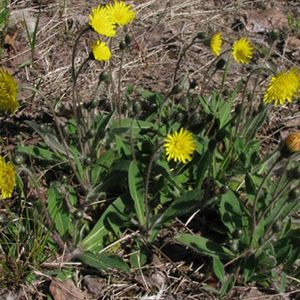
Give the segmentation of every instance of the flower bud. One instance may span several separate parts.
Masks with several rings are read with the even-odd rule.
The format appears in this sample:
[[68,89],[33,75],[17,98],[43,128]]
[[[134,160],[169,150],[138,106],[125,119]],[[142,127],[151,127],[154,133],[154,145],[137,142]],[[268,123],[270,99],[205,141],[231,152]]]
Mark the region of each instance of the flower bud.
[[300,131],[296,132],[289,134],[285,141],[287,147],[289,151],[293,153],[296,152],[300,152]]
[[197,34],[197,38],[199,39],[203,39],[202,40],[207,38],[207,36],[205,32],[200,32]]
[[208,146],[209,150],[213,151],[216,147],[217,145],[217,141],[215,139],[211,139],[213,140],[210,140]]
[[300,167],[298,166],[299,167],[295,167],[289,170],[288,171],[287,176],[288,174],[289,179],[300,179]]
[[23,155],[21,154],[17,154],[14,158],[13,160],[15,165],[21,165],[23,164],[25,160]]
[[295,189],[295,188],[291,190],[288,194],[288,199],[289,201],[293,201],[299,198],[300,194],[300,189]]
[[125,42],[126,41],[121,41],[119,44],[120,51],[121,49],[122,51],[126,49],[127,45]]
[[221,129],[217,132],[216,136],[216,139],[218,142],[222,141],[225,137],[227,133],[225,129]]
[[195,79],[191,79],[193,80],[190,80],[189,85],[189,89],[194,89],[197,85],[197,81]]
[[229,189],[228,186],[225,185],[221,187],[220,188],[219,190],[221,194],[225,194]]
[[179,84],[174,85],[171,92],[172,94],[176,94],[182,91],[183,91],[183,87],[182,84],[178,83]]
[[79,209],[75,211],[74,216],[76,219],[79,219],[83,218],[83,211]]
[[130,45],[132,41],[132,37],[128,34],[126,34],[125,37],[125,42],[128,47]]
[[223,69],[226,63],[226,61],[222,58],[221,58],[217,61],[216,65],[216,69],[221,70]]
[[102,71],[99,76],[99,80],[105,82],[107,82],[107,84],[110,80],[109,75],[106,71]]

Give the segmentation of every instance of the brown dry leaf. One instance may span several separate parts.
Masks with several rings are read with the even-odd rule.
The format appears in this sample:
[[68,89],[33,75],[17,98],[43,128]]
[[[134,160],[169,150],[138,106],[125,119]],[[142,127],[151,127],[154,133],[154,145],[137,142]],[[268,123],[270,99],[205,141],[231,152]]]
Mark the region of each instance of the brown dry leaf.
[[286,43],[286,50],[294,51],[300,49],[300,39],[295,36],[289,36],[288,38],[287,36]]
[[270,9],[262,10],[251,10],[246,13],[246,22],[245,27],[247,31],[251,32],[260,33],[269,32],[275,29],[280,30],[282,30],[288,27],[288,20],[286,14],[279,10],[274,8],[268,8]]
[[291,56],[292,55],[294,59],[300,60],[300,39],[298,37],[294,36],[290,36],[286,39],[285,43],[285,47],[287,52],[291,52]]
[[15,44],[17,35],[17,31],[16,31],[11,34],[7,33],[4,38],[4,45],[8,46],[9,48],[14,49],[12,50],[16,53],[17,52]]
[[300,125],[300,116],[297,117],[296,115],[295,118],[294,118],[290,120],[285,123],[285,126],[289,128],[292,127],[299,127]]
[[65,281],[53,280],[49,288],[49,289],[54,300],[71,300],[69,299],[78,300],[85,300],[89,299],[87,295],[82,291],[76,287],[72,281],[68,280]]
[[100,278],[89,277],[85,277],[84,279],[84,283],[90,293],[93,294],[94,297],[98,297],[98,298],[102,297],[105,289],[106,286],[107,288],[107,284],[104,279]]

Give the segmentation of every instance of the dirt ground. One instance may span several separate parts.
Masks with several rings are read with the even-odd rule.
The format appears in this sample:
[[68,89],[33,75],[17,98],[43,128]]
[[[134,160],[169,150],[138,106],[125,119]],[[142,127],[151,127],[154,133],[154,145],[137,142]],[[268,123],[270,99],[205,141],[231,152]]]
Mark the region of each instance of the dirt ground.
[[[245,72],[249,72],[254,68],[265,64],[277,70],[298,66],[300,62],[300,33],[289,24],[287,16],[300,17],[300,1],[253,0],[249,1],[237,0],[230,1],[224,0],[139,0],[141,1],[125,1],[132,4],[137,13],[137,17],[130,27],[129,32],[133,39],[132,45],[125,56],[122,81],[124,91],[130,83],[136,88],[141,87],[167,94],[172,86],[172,80],[179,53],[193,38],[196,34],[202,32],[209,36],[218,31],[222,32],[225,42],[225,48],[229,48],[234,40],[243,36],[248,37],[255,46],[255,56],[250,66],[231,65],[226,83],[227,88],[232,87]],[[21,85],[35,86],[53,104],[61,102],[68,108],[71,97],[71,60],[72,50],[77,34],[88,22],[88,16],[92,7],[109,1],[55,0],[28,1],[28,0],[11,1],[10,8],[11,15],[9,27],[4,39],[5,49],[1,58],[1,65],[7,68],[14,74]],[[148,268],[147,272],[148,290],[144,283],[145,279],[136,273],[125,278],[120,275],[114,275],[119,283],[109,285],[103,278],[85,279],[79,285],[84,287],[94,299],[134,299],[135,295],[142,295],[146,297],[137,299],[215,299],[208,293],[204,293],[195,274],[187,278],[181,270],[183,264],[179,261],[173,264],[164,257],[157,257]],[[50,122],[47,104],[40,96],[21,90],[19,97],[21,108],[13,118],[7,119],[0,130],[8,149],[12,150],[18,141],[15,133],[21,136],[24,143],[34,143],[33,137],[28,134],[24,121],[33,119],[45,122]],[[264,129],[261,135],[267,145],[277,144],[290,130],[300,129],[300,101],[274,109],[270,106],[269,126]],[[204,80],[206,70],[214,59],[206,43],[197,43],[188,50],[180,66],[178,81],[194,81],[198,84]],[[103,66],[95,62],[90,62],[88,67],[79,78],[82,101],[89,101]],[[288,299],[280,295],[269,296],[253,287],[241,287],[234,290],[228,299]],[[77,66],[86,58],[95,35],[89,34],[79,43],[76,61]],[[36,43],[33,53],[28,43],[25,22],[29,31],[33,32],[38,23]],[[159,290],[165,298],[149,298],[151,289],[158,286],[164,286]],[[34,299],[42,299],[44,294],[37,291],[27,291],[27,296],[31,293],[35,294]],[[218,84],[222,74],[216,74],[209,88]],[[119,58],[117,53],[114,59],[116,77]],[[257,88],[263,90],[265,81]],[[114,49],[118,48],[118,43],[114,43]],[[267,48],[273,51],[269,54]]]

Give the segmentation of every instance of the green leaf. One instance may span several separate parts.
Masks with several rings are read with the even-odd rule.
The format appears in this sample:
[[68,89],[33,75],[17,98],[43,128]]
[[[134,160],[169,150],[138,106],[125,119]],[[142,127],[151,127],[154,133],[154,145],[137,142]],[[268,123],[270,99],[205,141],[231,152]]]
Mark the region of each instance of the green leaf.
[[81,246],[85,251],[100,251],[103,247],[104,243],[104,239],[112,230],[112,226],[114,226],[114,231],[118,231],[116,229],[126,225],[126,222],[130,220],[130,214],[127,210],[128,205],[129,205],[126,201],[125,197],[121,198],[119,196],[114,202],[109,205],[93,228],[87,236],[83,240]]
[[91,201],[91,199],[95,199],[100,194],[98,193],[102,192],[107,189],[111,189],[123,183],[124,182],[124,178],[126,178],[128,172],[129,164],[130,164],[128,160],[120,160],[120,159],[116,161],[110,166],[110,171],[106,176],[99,178],[103,180],[101,181],[90,189],[86,197],[86,201]]
[[282,272],[281,273],[281,280],[279,290],[280,293],[284,293],[286,289],[287,283],[287,277],[286,273]]
[[213,269],[214,273],[220,282],[223,282],[224,280],[225,271],[224,270],[224,266],[218,257],[213,257]]
[[25,121],[25,123],[26,123],[34,129],[41,137],[44,141],[49,147],[49,148],[57,154],[61,154],[66,157],[67,157],[66,149],[64,147],[61,142],[57,138],[54,134],[46,130],[43,130],[36,122],[32,121]]
[[60,161],[62,161],[66,162],[67,160],[59,155],[56,154],[48,149],[41,147],[31,145],[27,146],[24,146],[18,145],[16,151],[16,152],[28,155],[28,156],[44,161],[52,162],[56,163]]
[[81,180],[84,180],[84,169],[82,163],[81,164],[80,154],[77,148],[73,146],[70,146],[70,151],[73,156],[73,159],[75,163],[77,171]]
[[268,107],[269,106],[264,106],[263,110],[256,115],[255,117],[250,119],[250,122],[245,123],[248,125],[244,130],[244,135],[247,141],[248,141],[252,140],[255,136],[259,128],[260,128],[264,121],[267,115]]
[[120,153],[124,153],[126,157],[127,156],[131,155],[131,150],[129,146],[125,144],[122,137],[118,135],[116,135],[115,138],[116,146],[119,154]]
[[265,223],[263,218],[257,225],[254,232],[252,237],[251,238],[251,247],[255,249],[260,243],[260,239],[264,237],[265,229]]
[[70,217],[62,195],[58,190],[55,184],[52,184],[49,189],[48,192],[48,210],[54,225],[60,236],[64,237],[67,233],[70,227]]
[[91,178],[93,186],[94,186],[100,183],[103,178],[103,173],[106,172],[113,163],[115,159],[118,159],[118,157],[116,157],[114,152],[111,150],[109,150],[107,151],[101,155],[101,157],[97,159],[97,161],[92,165],[92,169]]
[[256,187],[251,175],[247,172],[245,178],[245,184],[247,192],[247,194],[250,194],[255,195],[256,193]]
[[194,189],[196,190],[189,191],[173,201],[170,205],[162,214],[156,221],[154,227],[160,226],[165,223],[170,221],[177,217],[184,215],[189,212],[194,210],[197,207],[203,207],[204,203],[202,202],[206,199],[203,199],[203,190],[199,189]]
[[228,276],[223,284],[219,293],[219,297],[222,298],[232,289],[235,283],[235,276],[232,274]]
[[138,242],[136,246],[134,247],[133,248],[130,257],[130,261],[131,267],[136,268],[140,268],[145,265],[148,259],[149,253],[149,251],[147,247],[142,243]]
[[211,163],[213,156],[213,152],[215,152],[210,150],[210,149],[206,149],[208,150],[202,155],[198,165],[197,178],[196,176],[197,187],[201,189],[204,178],[206,172],[211,164]]
[[128,174],[128,181],[130,193],[133,200],[135,209],[139,222],[142,226],[145,225],[146,220],[145,217],[145,208],[143,191],[144,187],[143,179],[140,175],[137,165],[135,161],[132,161],[130,164]]
[[92,145],[92,149],[93,149],[97,150],[99,146],[99,143],[103,138],[105,134],[105,130],[108,125],[111,121],[113,117],[114,113],[115,112],[111,112],[110,114],[104,117],[102,115],[100,116],[96,120],[97,124],[96,125],[96,131],[95,135],[93,139]]
[[256,263],[256,259],[254,254],[248,256],[245,260],[243,267],[243,274],[245,282],[248,282],[252,277],[255,271]]
[[233,259],[234,255],[230,250],[223,246],[215,242],[201,236],[192,234],[180,234],[175,237],[177,241],[193,249],[203,255],[205,255],[218,258],[229,259]]
[[226,193],[221,196],[221,198],[219,210],[220,211],[222,220],[224,224],[228,229],[231,234],[236,230],[242,228],[242,212],[241,207],[239,201],[235,195],[230,189]]
[[108,255],[103,253],[101,254],[95,254],[91,252],[85,252],[78,257],[83,263],[84,263],[89,266],[90,266],[99,270],[105,270],[110,268],[113,269],[117,269],[124,272],[128,273],[130,270],[129,266],[124,262],[122,258],[116,255]]

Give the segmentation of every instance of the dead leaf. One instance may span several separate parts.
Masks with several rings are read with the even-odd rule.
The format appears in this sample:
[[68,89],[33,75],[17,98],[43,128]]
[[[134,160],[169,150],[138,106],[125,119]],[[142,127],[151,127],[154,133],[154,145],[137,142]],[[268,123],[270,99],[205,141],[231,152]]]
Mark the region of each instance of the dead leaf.
[[13,50],[16,54],[17,50],[15,46],[16,39],[17,35],[17,31],[13,32],[12,34],[8,33],[5,35],[4,40],[4,45],[9,48]]
[[286,39],[285,44],[285,48],[287,52],[292,52],[292,56],[297,59],[300,59],[300,39],[298,37],[294,36],[290,36]]
[[269,32],[273,30],[283,30],[288,27],[288,20],[286,14],[285,14],[279,10],[274,8],[268,8],[270,9],[260,10],[251,10],[246,13],[246,22],[245,27],[247,31],[251,32],[260,33]]
[[69,299],[76,300],[85,300],[89,299],[87,295],[85,293],[75,286],[73,282],[69,280],[63,281],[57,280],[53,280],[49,288],[50,291],[54,300],[71,300]]
[[300,39],[298,37],[294,36],[289,36],[288,38],[287,36],[286,43],[286,48],[293,51],[294,50],[296,50],[300,48]]
[[104,288],[107,287],[107,284],[104,279],[100,278],[88,277],[89,276],[85,277],[83,281],[89,292],[95,297],[99,298],[103,296]]

